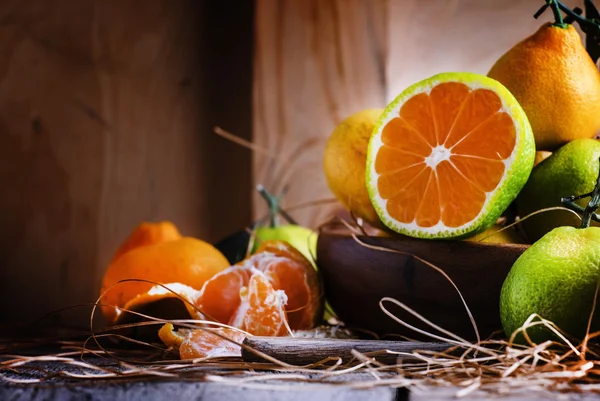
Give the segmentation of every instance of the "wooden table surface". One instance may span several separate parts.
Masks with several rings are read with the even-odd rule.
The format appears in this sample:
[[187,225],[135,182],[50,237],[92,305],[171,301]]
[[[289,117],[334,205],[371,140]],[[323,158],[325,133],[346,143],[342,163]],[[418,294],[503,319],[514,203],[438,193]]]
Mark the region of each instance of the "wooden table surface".
[[[460,387],[428,387],[409,390],[402,388],[398,389],[384,386],[366,389],[356,389],[351,386],[314,383],[255,382],[244,387],[221,382],[193,380],[158,379],[69,381],[58,376],[42,383],[32,384],[16,384],[0,379],[0,400],[21,401],[29,400],[36,401],[72,400],[101,401],[125,400],[130,401],[153,401],[173,399],[177,401],[198,400],[218,400],[249,401],[274,399],[288,401],[370,400],[385,401],[409,400],[414,401],[439,400],[454,400]],[[588,394],[537,392],[531,392],[499,395],[482,392],[475,392],[459,399],[468,400],[486,400],[491,399],[511,401],[522,400],[560,400],[595,401],[600,400],[600,394]],[[350,381],[357,384],[374,378],[367,373],[354,373],[337,378],[346,382]],[[71,368],[55,363],[40,363],[40,367],[52,372]]]
[[[106,401],[110,400],[147,401],[167,400],[176,397],[176,401],[197,400],[219,400],[248,401],[274,399],[288,401],[371,400],[384,401],[409,400],[413,401],[440,400],[455,400],[458,388],[444,388],[430,387],[413,391],[384,387],[363,390],[337,386],[324,386],[316,384],[291,384],[275,389],[252,387],[248,388],[213,382],[158,380],[147,380],[129,381],[121,383],[117,381],[64,383],[51,383],[31,385],[21,385],[4,383],[0,384],[0,399],[14,401],[42,401],[67,400]],[[595,394],[557,393],[543,392],[501,395],[477,392],[461,398],[463,400],[486,400],[490,399],[511,401],[524,400],[560,400],[595,401],[600,400],[600,395]],[[363,374],[357,374],[355,378],[358,381],[367,379]]]

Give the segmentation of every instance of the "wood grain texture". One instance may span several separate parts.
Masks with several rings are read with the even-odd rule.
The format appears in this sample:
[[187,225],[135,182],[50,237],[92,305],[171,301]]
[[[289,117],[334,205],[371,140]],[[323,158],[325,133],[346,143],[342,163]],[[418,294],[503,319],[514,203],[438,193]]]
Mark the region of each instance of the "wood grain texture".
[[447,343],[404,341],[393,341],[346,339],[310,338],[261,337],[248,337],[244,340],[244,344],[252,349],[242,348],[242,360],[249,362],[265,362],[264,358],[251,350],[257,351],[283,362],[296,365],[305,365],[319,362],[331,357],[337,357],[346,363],[357,359],[353,352],[355,351],[384,363],[397,364],[399,359],[408,360],[413,352],[424,351],[442,352],[447,350],[452,346]]
[[[385,101],[385,71],[387,27],[385,13],[385,0],[308,0],[304,1],[286,0],[258,0],[256,12],[256,40],[254,68],[254,93],[253,126],[254,142],[270,151],[272,158],[254,154],[254,183],[261,183],[272,192],[280,192],[287,183],[290,189],[283,203],[284,207],[321,198],[331,198],[322,170],[322,158],[326,139],[338,122],[347,115],[368,107],[382,107]],[[322,221],[332,209],[327,207],[319,207],[294,212],[294,217],[302,223],[313,227]],[[268,209],[256,193],[253,199],[255,217],[263,215]]]
[[[487,0],[412,0],[410,1],[389,1],[389,14],[394,22],[389,24],[389,58],[387,62],[387,73],[388,101],[393,100],[407,86],[441,72],[458,71],[468,71],[485,75],[497,59],[519,41],[534,33],[543,22],[553,20],[552,14],[549,9],[539,20],[533,18],[534,13],[545,3],[539,0],[507,0],[503,1]],[[562,3],[570,7],[581,6],[583,1],[575,0],[567,0]]]
[[[216,30],[238,22],[251,34],[251,23],[244,23],[237,13],[230,13],[229,23],[213,16],[210,2],[142,0],[73,1],[11,0],[0,2],[0,184],[4,192],[0,200],[1,220],[0,321],[31,319],[58,308],[96,300],[103,272],[117,246],[140,221],[171,220],[186,234],[213,241],[249,222],[250,160],[248,153],[212,134],[213,125],[230,123],[232,129],[249,131],[249,108],[251,38],[239,40],[239,29],[226,36]],[[225,78],[219,71],[231,71],[234,64],[246,71]],[[229,91],[229,102],[238,109],[230,108],[223,96],[212,97],[224,89]],[[215,152],[237,161],[237,171]],[[251,22],[252,7],[241,6],[247,20]],[[77,316],[85,323],[87,309]],[[224,56],[218,45],[231,49]],[[241,54],[236,42],[244,49]]]
[[[326,183],[322,169],[322,160],[326,141],[336,124],[349,115],[364,108],[382,107],[409,85],[437,73],[451,71],[468,71],[486,74],[496,59],[521,39],[533,33],[543,22],[552,18],[550,10],[538,21],[532,16],[544,2],[537,0],[304,0],[258,0],[256,12],[256,49],[255,54],[253,128],[254,141],[274,156],[270,159],[258,154],[254,155],[254,182],[263,184],[273,191],[280,191],[286,182],[290,187],[284,206],[333,196]],[[294,212],[294,217],[302,224],[314,226],[323,221],[340,205],[329,205]],[[256,194],[253,199],[254,217],[262,216],[266,211],[264,203]],[[290,157],[300,145],[310,139],[313,144],[297,161]],[[570,6],[581,5],[581,1],[569,0],[564,3]],[[286,170],[290,173],[281,180],[276,177]]]
[[[389,297],[400,301],[430,321],[466,339],[475,340],[476,336],[464,305],[452,283],[459,289],[476,322],[481,338],[486,338],[494,332],[502,329],[498,312],[501,287],[510,269],[519,256],[527,249],[529,245],[509,244],[490,244],[467,241],[438,240],[434,241],[400,236],[396,237],[359,237],[361,241],[369,245],[392,250],[387,252],[366,247],[349,235],[333,234],[323,230],[319,236],[317,244],[318,266],[323,278],[324,287],[329,303],[339,318],[349,326],[369,330],[382,335],[395,334],[426,341],[431,339],[393,320],[382,311],[379,303],[382,298]],[[407,323],[425,331],[432,332],[432,328],[393,303],[388,302],[384,305],[389,311]],[[450,279],[423,261],[427,261],[443,271]]]

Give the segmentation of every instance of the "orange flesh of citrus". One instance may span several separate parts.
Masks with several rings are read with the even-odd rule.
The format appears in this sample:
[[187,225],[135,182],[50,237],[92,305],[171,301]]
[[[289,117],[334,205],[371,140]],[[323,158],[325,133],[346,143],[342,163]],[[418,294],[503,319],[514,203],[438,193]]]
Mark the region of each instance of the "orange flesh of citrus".
[[[228,328],[216,328],[218,329],[205,330],[199,329],[193,330],[183,341],[180,348],[180,355],[181,359],[189,359],[215,357],[236,356],[241,356],[241,347],[238,345],[220,336],[224,336],[238,343],[243,342],[245,335],[239,331]],[[217,333],[221,335],[214,334],[212,333]]]
[[496,93],[487,89],[471,89],[465,84],[452,82],[438,84],[428,93],[420,93],[407,100],[400,109],[399,116],[386,123],[382,131],[382,145],[375,158],[375,170],[379,174],[377,185],[380,196],[387,201],[386,210],[395,219],[403,223],[415,222],[419,227],[432,227],[440,222],[449,227],[459,227],[473,220],[481,211],[486,200],[486,193],[496,188],[504,175],[505,167],[504,160],[511,155],[516,144],[516,132],[513,120],[508,113],[502,111],[502,101]]
[[189,359],[230,356],[240,356],[241,352],[241,348],[237,343],[242,343],[246,335],[239,331],[223,327],[207,329],[180,329],[176,331],[171,323],[167,323],[160,328],[159,333],[159,337],[166,346],[179,350],[181,359]]
[[287,334],[287,330],[285,325],[286,317],[284,307],[287,301],[287,297],[283,291],[274,289],[266,275],[257,270],[250,279],[248,286],[243,288],[240,292],[240,296],[242,300],[240,306],[231,319],[230,325],[245,331],[253,335],[262,336],[279,336]]
[[286,308],[289,326],[293,330],[306,330],[314,328],[321,320],[324,304],[320,277],[310,263],[302,254],[289,244],[283,241],[268,241],[262,243],[257,252],[270,252],[280,257],[288,259],[290,262],[286,264],[279,263],[261,268],[271,279],[275,289],[284,291],[289,299]]
[[205,283],[196,302],[197,307],[206,319],[214,320],[223,323],[228,323],[232,315],[239,307],[241,302],[240,295],[240,291],[243,287],[247,286],[252,272],[248,269],[239,265],[235,265],[217,274]]
[[[286,316],[288,324],[292,330],[301,330],[310,329],[317,325],[321,317],[323,302],[321,295],[322,287],[318,275],[308,260],[291,246],[283,241],[265,241],[259,248],[256,254],[216,275],[205,283],[195,303],[202,314],[201,318],[210,319],[242,329],[249,325],[239,326],[245,320],[240,316],[245,312],[252,315],[251,319],[266,319],[265,325],[271,317],[264,317],[272,312],[267,309],[253,308],[251,304],[257,302],[257,297],[264,300],[270,296],[269,302],[275,302],[274,294],[284,294],[288,302],[281,305],[285,313],[276,316]],[[270,333],[280,333],[279,318],[272,323],[277,325]],[[264,327],[261,332],[265,333]],[[264,284],[265,279],[268,285]],[[235,313],[236,318],[232,318]]]

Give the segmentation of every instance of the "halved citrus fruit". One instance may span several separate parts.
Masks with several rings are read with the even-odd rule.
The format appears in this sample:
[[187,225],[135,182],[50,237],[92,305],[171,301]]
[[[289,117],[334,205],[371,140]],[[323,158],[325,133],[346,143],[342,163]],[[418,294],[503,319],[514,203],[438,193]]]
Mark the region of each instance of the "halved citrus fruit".
[[392,230],[410,236],[424,238],[454,238],[467,237],[491,227],[517,195],[529,177],[535,157],[534,137],[525,113],[511,93],[499,82],[481,75],[469,73],[445,73],[431,77],[408,88],[386,107],[375,128],[368,148],[366,180],[370,199],[382,222]]

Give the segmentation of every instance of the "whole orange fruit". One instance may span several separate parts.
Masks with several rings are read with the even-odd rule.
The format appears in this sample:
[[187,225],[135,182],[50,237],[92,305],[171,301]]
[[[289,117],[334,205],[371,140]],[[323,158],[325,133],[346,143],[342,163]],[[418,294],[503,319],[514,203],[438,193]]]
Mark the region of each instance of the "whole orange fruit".
[[157,223],[145,222],[139,225],[121,245],[116,252],[113,258],[113,262],[124,254],[135,248],[156,244],[162,242],[180,239],[181,235],[175,225],[169,221],[162,221]]
[[[178,239],[161,242],[150,245],[135,248],[123,254],[111,263],[106,272],[102,284],[101,294],[107,291],[101,300],[102,304],[111,306],[102,308],[103,313],[108,322],[114,323],[118,320],[120,313],[118,308],[122,308],[136,299],[140,299],[140,304],[150,302],[157,299],[147,292],[155,285],[151,283],[131,281],[117,284],[120,280],[131,279],[137,279],[148,280],[166,285],[176,284],[177,292],[183,287],[189,291],[201,289],[205,282],[219,272],[229,267],[229,263],[223,254],[210,244],[194,238],[185,237]],[[161,297],[174,296],[168,292],[164,294],[157,294]]]
[[499,81],[510,90],[524,109],[532,127],[535,138],[537,150],[553,150],[570,141],[581,138],[590,138],[600,131],[600,72],[586,51],[578,33],[572,25],[561,27],[546,23],[536,33],[517,44],[501,57],[489,71],[488,76]]

